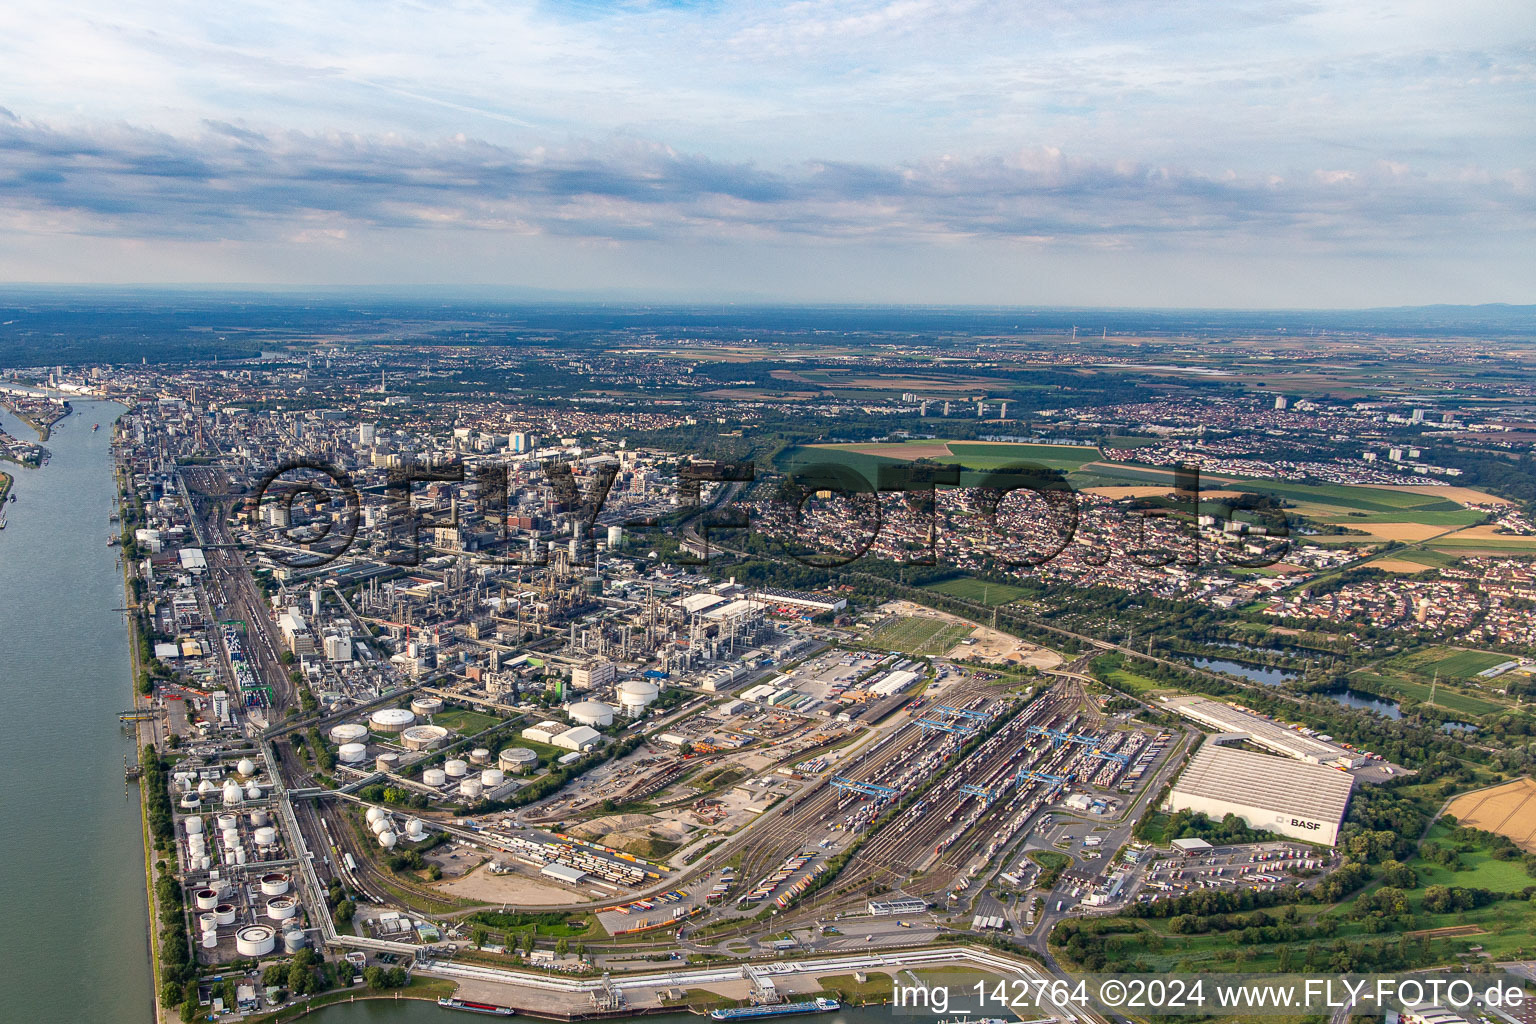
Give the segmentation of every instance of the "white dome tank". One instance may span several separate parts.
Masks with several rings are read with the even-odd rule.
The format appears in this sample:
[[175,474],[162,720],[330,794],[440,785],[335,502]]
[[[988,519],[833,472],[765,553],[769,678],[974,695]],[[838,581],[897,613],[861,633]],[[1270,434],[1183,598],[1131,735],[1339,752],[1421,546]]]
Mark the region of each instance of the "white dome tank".
[[340,746],[338,753],[338,758],[342,763],[355,764],[364,760],[366,756],[366,745],[362,743],[347,743]]
[[344,723],[333,726],[329,732],[329,739],[337,745],[361,741],[368,735],[368,728],[360,723]]
[[217,947],[217,934],[216,930],[202,932],[201,937],[201,944],[204,949],[213,949]]
[[408,709],[398,708],[383,708],[371,713],[369,721],[373,729],[383,732],[398,732],[411,725],[415,720],[415,714]]
[[451,759],[443,762],[443,770],[449,778],[462,778],[467,774],[468,766],[464,760],[458,759]]
[[217,788],[211,780],[204,779],[199,784],[197,788],[198,794],[202,797],[207,797],[215,793]]
[[256,772],[256,766],[254,761],[249,758],[242,758],[238,763],[236,769],[238,774],[244,777],[248,777],[253,776]]
[[632,715],[642,711],[657,699],[660,692],[658,687],[648,681],[640,680],[627,680],[617,686],[616,693],[621,706],[626,712]]
[[415,840],[422,838],[425,834],[423,823],[420,819],[412,817],[407,823],[406,834],[410,839]]
[[474,800],[478,799],[482,796],[483,790],[483,786],[479,780],[466,778],[459,784],[459,795],[465,799]]
[[423,783],[428,786],[435,788],[443,786],[446,782],[446,772],[441,768],[434,767],[426,769],[423,773]]
[[296,954],[305,948],[307,944],[307,938],[301,928],[293,928],[284,932],[283,939],[284,951],[288,954]]
[[376,820],[370,823],[370,829],[376,835],[386,831],[390,830],[391,826],[390,820],[387,817]]
[[498,768],[487,768],[481,772],[480,781],[483,786],[487,789],[493,789],[502,785],[505,780],[505,775],[504,771]]
[[224,786],[222,792],[222,801],[225,806],[238,806],[242,801],[243,794],[238,784],[231,779]]
[[396,845],[397,839],[396,833],[387,830],[379,834],[378,839],[381,846],[386,849],[392,848]]
[[609,705],[593,700],[586,700],[569,705],[566,710],[569,717],[579,725],[594,726],[607,726],[612,724],[614,719],[614,711]]
[[247,957],[260,957],[271,953],[275,947],[276,933],[273,928],[263,925],[253,925],[240,929],[236,934],[236,945],[239,955]]
[[246,799],[250,801],[261,800],[263,792],[259,786],[253,782],[246,787],[245,794]]
[[184,809],[194,809],[199,807],[201,803],[201,799],[196,792],[187,792],[180,798],[180,806]]
[[238,830],[234,829],[227,829],[222,832],[221,836],[223,844],[228,847],[232,847],[238,844],[239,840]]
[[246,850],[243,847],[237,846],[234,853],[234,864],[241,866],[247,864],[248,858]]
[[371,806],[365,814],[365,820],[371,825],[376,822],[388,817],[388,813],[384,808],[376,806]]

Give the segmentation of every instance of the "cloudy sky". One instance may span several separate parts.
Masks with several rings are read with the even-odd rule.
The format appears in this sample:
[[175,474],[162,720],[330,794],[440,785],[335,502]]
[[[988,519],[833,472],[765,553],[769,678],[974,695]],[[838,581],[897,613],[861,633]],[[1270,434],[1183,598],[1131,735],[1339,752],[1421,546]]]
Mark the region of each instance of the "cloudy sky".
[[834,0],[519,3],[515,0],[222,3],[9,1],[0,7],[0,282],[502,285],[676,299],[1306,307],[1536,300],[1536,3],[1438,0]]

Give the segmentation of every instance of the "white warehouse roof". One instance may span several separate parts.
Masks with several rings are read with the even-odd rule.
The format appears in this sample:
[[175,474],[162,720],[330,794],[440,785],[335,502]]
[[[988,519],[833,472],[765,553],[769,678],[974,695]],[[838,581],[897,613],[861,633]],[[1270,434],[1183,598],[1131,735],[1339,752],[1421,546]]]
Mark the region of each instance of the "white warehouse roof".
[[573,885],[582,881],[586,876],[586,872],[564,864],[552,863],[544,866],[540,869],[540,873],[547,876]]
[[1170,806],[1176,809],[1199,810],[1218,818],[1229,811],[1245,819],[1251,827],[1270,830],[1286,835],[1332,844],[1346,812],[1354,782],[1353,777],[1334,768],[1218,745],[1208,740],[1190,761],[1171,791]]

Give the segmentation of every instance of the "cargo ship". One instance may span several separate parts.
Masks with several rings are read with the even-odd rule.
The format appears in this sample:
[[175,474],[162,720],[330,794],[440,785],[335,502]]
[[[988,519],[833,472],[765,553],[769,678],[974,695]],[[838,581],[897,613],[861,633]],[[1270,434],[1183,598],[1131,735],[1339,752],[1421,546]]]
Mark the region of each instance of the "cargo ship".
[[503,1017],[511,1017],[515,1015],[515,1011],[510,1008],[496,1005],[465,1000],[453,997],[439,997],[436,1003],[443,1008],[462,1010],[485,1015]]
[[838,1011],[841,1004],[835,999],[819,997],[813,1001],[712,1010],[710,1016],[715,1020],[748,1020],[813,1013]]

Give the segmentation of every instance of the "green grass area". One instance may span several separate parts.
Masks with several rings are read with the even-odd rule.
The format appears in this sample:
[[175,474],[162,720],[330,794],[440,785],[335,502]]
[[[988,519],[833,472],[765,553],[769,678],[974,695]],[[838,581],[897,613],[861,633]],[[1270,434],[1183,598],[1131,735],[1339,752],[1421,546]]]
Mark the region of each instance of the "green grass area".
[[1012,585],[976,579],[971,577],[962,577],[927,585],[924,589],[967,600],[984,604],[990,607],[1001,605],[1020,599],[1029,593],[1025,589]]
[[892,996],[893,979],[891,975],[877,972],[865,974],[866,980],[861,983],[851,974],[821,977],[817,979],[824,993],[845,1002],[860,1003],[888,999]]
[[1433,549],[1446,551],[1450,553],[1468,550],[1484,550],[1497,552],[1522,553],[1536,553],[1536,537],[1458,537],[1453,535],[1448,537],[1436,539],[1429,543]]
[[1475,650],[1460,650],[1444,647],[1432,647],[1396,657],[1386,664],[1393,668],[1428,675],[1438,672],[1442,678],[1471,679],[1486,669],[1514,660],[1509,655]]
[[[1412,681],[1398,676],[1386,676],[1377,672],[1361,671],[1350,677],[1354,683],[1363,684],[1362,688],[1391,697],[1404,697],[1423,702],[1429,702],[1432,688],[1431,684]],[[1505,710],[1508,705],[1458,692],[1443,682],[1434,688],[1434,705],[1455,713],[1476,716],[1496,713]]]
[[[1358,515],[1339,515],[1331,513],[1313,516],[1317,521],[1349,527],[1358,527],[1375,523],[1391,523],[1410,522],[1430,526],[1461,527],[1476,525],[1483,520],[1485,514],[1477,509],[1458,508],[1452,509],[1412,509],[1389,512],[1371,512]],[[1308,510],[1301,509],[1302,514],[1307,514]]]
[[454,709],[441,712],[432,716],[433,723],[452,730],[462,735],[473,735],[497,725],[500,720],[490,715],[465,709]]
[[1170,688],[1166,685],[1123,667],[1124,658],[1116,653],[1097,657],[1091,664],[1091,669],[1098,675],[1109,681],[1116,688],[1139,694]]
[[1399,549],[1391,552],[1386,556],[1394,559],[1411,562],[1422,565],[1428,568],[1441,568],[1454,564],[1458,559],[1455,555],[1432,549],[1413,549],[1405,550]]
[[1090,447],[1020,443],[997,444],[950,442],[948,447],[953,456],[936,460],[949,464],[961,464],[968,468],[984,470],[1016,465],[1021,463],[1066,471],[1075,471],[1087,463],[1096,461],[1101,457],[1098,449]]
[[865,641],[868,646],[881,650],[894,651],[909,655],[935,655],[944,653],[971,633],[973,627],[920,616],[909,616],[890,619],[868,635]]
[[[1416,856],[1409,861],[1419,878],[1419,888],[1409,895],[1417,911],[1421,906],[1423,889],[1432,885],[1475,887],[1500,892],[1518,892],[1536,884],[1536,879],[1527,873],[1521,859],[1503,861],[1494,859],[1486,848],[1478,847],[1470,851],[1460,853],[1460,870],[1454,871]],[[1451,836],[1453,828],[1442,822],[1436,822],[1426,838],[1444,845],[1458,846]]]

